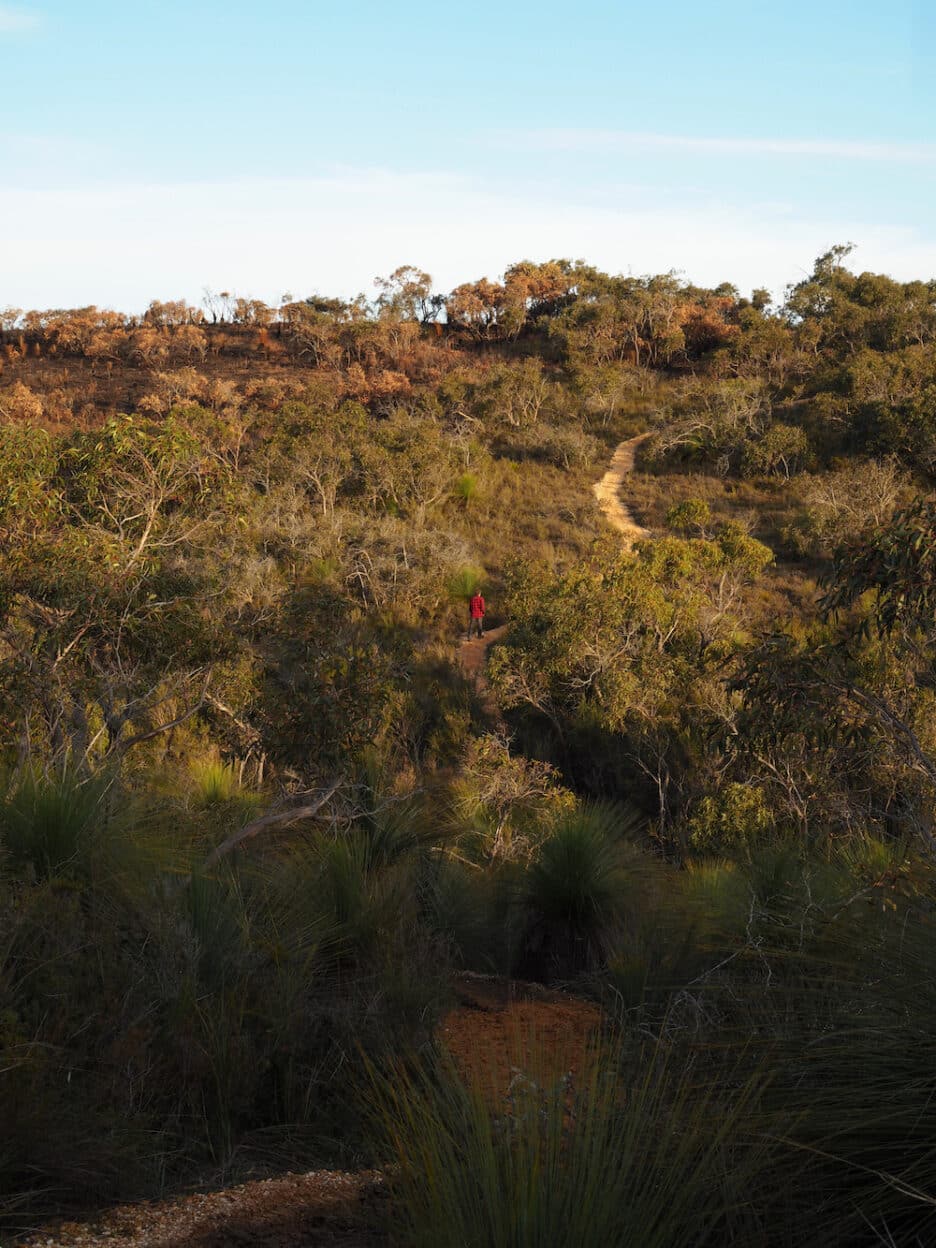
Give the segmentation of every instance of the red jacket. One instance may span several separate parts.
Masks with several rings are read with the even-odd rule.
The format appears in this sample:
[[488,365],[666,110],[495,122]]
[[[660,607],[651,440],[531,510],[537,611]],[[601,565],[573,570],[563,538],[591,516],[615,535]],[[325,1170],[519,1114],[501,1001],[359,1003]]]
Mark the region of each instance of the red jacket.
[[478,592],[470,599],[470,615],[472,619],[483,618],[485,614],[485,604],[483,596]]

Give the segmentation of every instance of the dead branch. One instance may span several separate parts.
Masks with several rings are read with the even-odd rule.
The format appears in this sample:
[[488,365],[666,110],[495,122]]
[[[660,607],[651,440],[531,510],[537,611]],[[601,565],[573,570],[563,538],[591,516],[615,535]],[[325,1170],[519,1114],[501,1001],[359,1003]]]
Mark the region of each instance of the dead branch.
[[318,812],[344,783],[344,778],[339,776],[313,803],[266,815],[250,823],[228,838],[209,855],[204,864],[206,869],[213,866],[232,849],[270,827],[292,823],[315,816]]

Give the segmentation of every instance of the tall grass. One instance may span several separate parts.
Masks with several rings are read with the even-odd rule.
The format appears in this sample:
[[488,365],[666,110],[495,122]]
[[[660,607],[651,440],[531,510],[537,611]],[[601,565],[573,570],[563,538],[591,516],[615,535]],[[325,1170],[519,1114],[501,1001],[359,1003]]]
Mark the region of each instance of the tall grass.
[[626,838],[640,825],[636,816],[619,808],[597,806],[577,807],[559,817],[548,838],[543,842],[523,881],[523,903],[527,914],[526,955],[529,970],[538,970],[539,974],[583,972],[602,964],[635,896],[640,879],[653,869],[652,861]]
[[449,595],[453,600],[467,602],[474,593],[482,589],[485,578],[483,570],[476,567],[466,566],[459,569],[448,578],[447,587]]
[[845,1248],[890,1242],[910,1245],[936,1243],[936,1110],[936,951],[931,934],[936,911],[936,877],[931,866],[872,845],[830,857],[779,845],[763,847],[748,863],[694,870],[685,877],[689,896],[705,898],[710,923],[699,931],[703,965],[683,986],[673,985],[670,1016],[658,1023],[659,1034],[715,1073],[733,1052],[765,1074],[767,1089],[750,1128],[782,1145],[772,1162],[776,1188],[762,1204],[771,1244]]
[[200,761],[192,765],[193,799],[196,805],[204,807],[211,807],[230,802],[240,794],[241,788],[236,768],[230,763],[224,763],[215,758]]
[[[425,822],[406,801],[374,802],[356,827],[307,835],[293,850],[274,842],[208,873],[191,865],[204,859],[206,806],[169,799],[159,817],[116,785],[107,791],[35,776],[13,788],[2,813],[7,874],[0,883],[0,1223],[157,1191],[161,1185],[210,1170],[227,1178],[257,1138],[265,1149],[289,1148],[293,1164],[338,1155],[345,1164],[362,1137],[346,1091],[358,1044],[376,1053],[389,1043],[424,1036],[445,996],[449,941],[436,931],[425,898]],[[225,818],[224,789],[211,817]],[[166,825],[171,825],[175,843],[164,854]]]
[[45,773],[30,769],[11,779],[0,808],[0,840],[14,869],[30,871],[37,881],[61,876],[89,879],[104,850],[109,818],[107,803],[109,780],[105,777],[83,777],[67,769]]
[[494,1113],[482,1090],[467,1083],[444,1057],[427,1065],[397,1064],[381,1072],[372,1069],[367,1101],[376,1123],[378,1147],[387,1165],[393,1201],[394,1242],[420,1248],[544,1248],[634,1244],[645,1248],[757,1242],[758,1226],[746,1195],[747,1185],[770,1146],[747,1136],[745,1119],[759,1092],[754,1078],[725,1087],[702,1081],[660,1050],[636,1061],[615,1045],[592,1052],[576,1077],[544,1084],[533,1070],[518,1072],[503,1112]]
[[936,889],[917,878],[912,896],[901,897],[892,882],[858,891],[853,900],[828,912],[810,947],[790,958],[796,925],[791,924],[775,955],[762,951],[773,978],[745,996],[742,1025],[769,1038],[765,1046],[775,1073],[772,1106],[795,1109],[795,1122],[784,1135],[798,1156],[789,1163],[798,1168],[798,1197],[811,1209],[813,1228],[808,1243],[857,1244],[886,1242],[886,1235],[905,1245],[936,1243],[936,952],[932,936]]

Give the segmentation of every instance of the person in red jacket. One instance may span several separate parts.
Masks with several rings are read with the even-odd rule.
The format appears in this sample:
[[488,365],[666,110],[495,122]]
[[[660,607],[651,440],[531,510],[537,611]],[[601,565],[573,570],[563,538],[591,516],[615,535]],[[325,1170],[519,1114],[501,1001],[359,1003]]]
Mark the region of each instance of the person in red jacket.
[[483,621],[485,614],[485,601],[479,589],[471,598],[469,604],[469,622],[467,640],[471,640],[473,631],[476,627],[478,638],[483,637]]

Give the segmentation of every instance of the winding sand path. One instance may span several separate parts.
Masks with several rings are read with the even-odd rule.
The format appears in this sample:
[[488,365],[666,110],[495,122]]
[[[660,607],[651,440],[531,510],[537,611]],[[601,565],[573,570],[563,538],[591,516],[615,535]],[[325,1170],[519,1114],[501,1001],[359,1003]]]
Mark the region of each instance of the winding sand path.
[[626,504],[622,502],[620,495],[625,476],[634,471],[636,450],[649,438],[650,433],[644,433],[619,444],[612,457],[608,469],[600,480],[594,484],[593,489],[600,507],[606,518],[622,534],[622,542],[626,549],[630,549],[634,543],[651,535],[649,530],[637,524]]
[[[629,550],[638,541],[649,536],[651,531],[636,523],[630,510],[620,497],[625,477],[634,470],[637,449],[651,436],[648,432],[619,443],[613,454],[607,470],[601,479],[593,484],[593,488],[598,504],[609,523],[619,531],[623,547]],[[462,640],[458,654],[462,668],[472,680],[491,717],[499,720],[499,713],[484,676],[488,645],[499,640],[507,632],[507,625],[503,624],[496,628],[486,630],[483,639]]]

